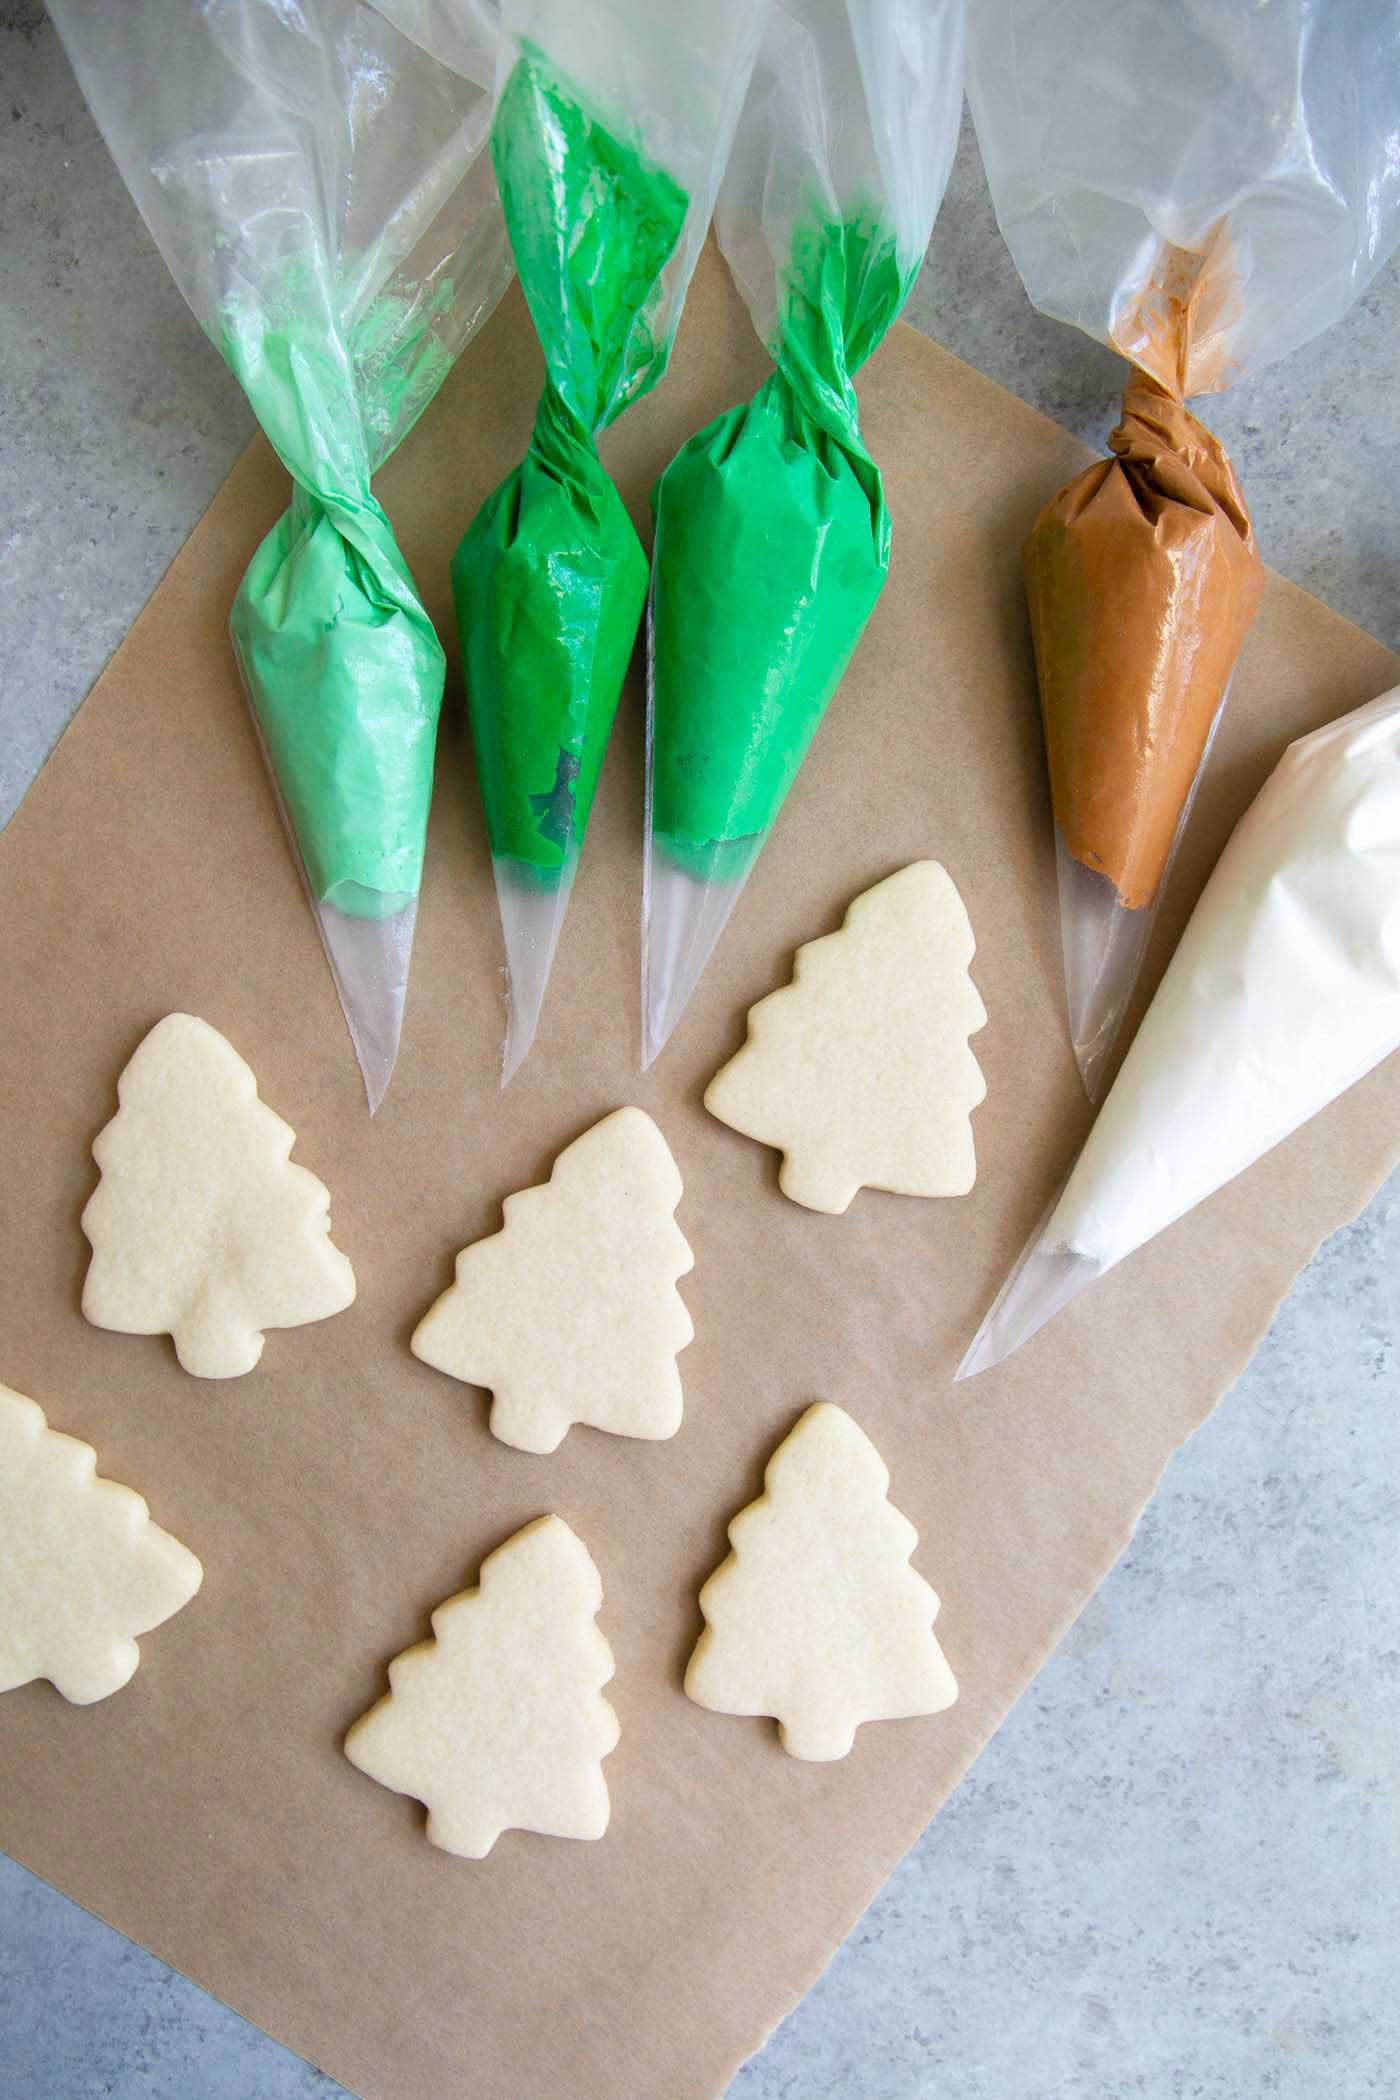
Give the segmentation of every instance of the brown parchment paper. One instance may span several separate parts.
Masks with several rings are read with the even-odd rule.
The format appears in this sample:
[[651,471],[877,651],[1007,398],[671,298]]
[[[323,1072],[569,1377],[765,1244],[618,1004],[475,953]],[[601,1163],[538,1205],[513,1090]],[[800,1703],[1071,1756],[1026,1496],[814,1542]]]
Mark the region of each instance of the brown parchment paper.
[[[0,842],[0,1377],[34,1396],[204,1560],[200,1597],[151,1637],[131,1686],[87,1710],[36,1684],[0,1699],[0,1840],[18,1858],[363,2094],[403,2100],[682,2100],[715,2094],[815,1975],[1118,1556],[1166,1460],[1237,1375],[1301,1262],[1365,1201],[1400,1153],[1400,1065],[1392,1061],[1254,1170],[1098,1285],[1000,1371],[954,1389],[949,1376],[985,1305],[1081,1137],[1088,1114],[1065,1035],[1048,796],[1018,564],[1021,535],[1049,492],[1087,457],[1071,438],[904,327],[862,376],[867,438],[886,469],[896,537],[890,585],[698,996],[655,1071],[637,1077],[642,695],[634,679],[614,736],[537,1047],[506,1096],[495,1089],[503,1015],[496,915],[458,703],[448,705],[402,1057],[373,1123],[238,692],[224,621],[248,552],[285,502],[287,481],[261,443],[245,455]],[[946,1204],[862,1193],[844,1219],[806,1213],[778,1195],[773,1155],[705,1116],[700,1092],[799,943],[834,928],[858,890],[923,854],[944,860],[969,904],[989,1025],[975,1043],[988,1080],[975,1193]],[[238,1046],[333,1196],[333,1226],[360,1279],[355,1307],[328,1323],[270,1336],[260,1369],[228,1385],[187,1379],[166,1342],[94,1332],[79,1317],[91,1139],[113,1110],[115,1076],[149,1024],[175,1007],[204,1015]],[[465,1241],[497,1228],[503,1195],[546,1174],[554,1153],[602,1113],[631,1100],[655,1114],[682,1166],[696,1340],[682,1357],[686,1419],[674,1442],[647,1446],[576,1428],[553,1458],[525,1457],[489,1438],[483,1397],[413,1360],[406,1341]],[[865,1727],[846,1762],[803,1766],[782,1754],[771,1723],[713,1717],[684,1700],[680,1674],[699,1627],[695,1596],[773,1445],[815,1396],[843,1403],[875,1438],[921,1540],[915,1560],[945,1599],[938,1630],[963,1692],[943,1717]],[[374,1786],[340,1755],[344,1728],[383,1689],[385,1664],[516,1526],[554,1509],[578,1529],[602,1569],[622,1742],[607,1764],[613,1823],[599,1845],[509,1835],[478,1865],[430,1849],[417,1805]],[[1395,659],[1291,586],[1271,578],[1158,928],[1154,975],[1229,828],[1286,740],[1393,683]],[[443,636],[452,634],[446,564],[461,528],[526,443],[540,366],[514,294],[381,480],[386,502]],[[670,376],[610,437],[605,454],[645,530],[645,490],[681,438],[759,381],[766,365],[722,269],[705,258]]]

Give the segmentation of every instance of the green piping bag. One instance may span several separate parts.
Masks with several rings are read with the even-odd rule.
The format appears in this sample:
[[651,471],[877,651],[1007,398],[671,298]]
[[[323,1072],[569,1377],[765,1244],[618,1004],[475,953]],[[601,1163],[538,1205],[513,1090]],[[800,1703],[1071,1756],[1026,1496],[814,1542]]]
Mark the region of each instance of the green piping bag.
[[504,227],[485,151],[496,57],[485,15],[453,48],[470,54],[476,77],[440,59],[388,15],[409,0],[323,0],[294,9],[273,0],[226,0],[192,9],[185,0],[127,0],[120,8],[57,0],[54,15],[100,128],[183,293],[239,381],[293,481],[291,505],[254,553],[231,611],[232,640],[277,796],[362,1069],[371,1111],[383,1096],[397,1052],[423,856],[445,660],[370,478],[415,422],[510,276]]
[[648,563],[620,496],[598,459],[595,435],[664,369],[667,346],[651,335],[647,314],[684,224],[688,198],[671,176],[587,107],[537,51],[526,48],[509,76],[492,125],[492,155],[516,266],[544,354],[546,376],[526,457],[487,500],[459,544],[452,566],[472,735],[508,959],[511,1011],[501,1084],[508,1081],[530,1047],[613,719],[645,602]]
[[955,140],[961,84],[961,5],[935,6],[914,38],[895,0],[793,0],[774,8],[716,213],[720,242],[776,366],[752,399],[720,416],[685,443],[652,491],[655,537],[649,641],[648,807],[643,957],[643,1065],[666,1043],[734,907],[877,600],[889,565],[890,522],[879,471],[861,436],[853,377],[899,313],[921,263]]
[[545,380],[526,457],[486,501],[460,543],[452,568],[470,721],[507,958],[509,1007],[502,1085],[531,1047],[611,728],[644,606],[649,566],[635,529],[597,451],[597,435],[661,377],[755,57],[762,16],[747,0],[712,0],[700,11],[679,0],[610,0],[606,8],[580,8],[571,0],[505,0],[506,44],[514,57],[492,121],[492,157],[516,266],[544,357]]

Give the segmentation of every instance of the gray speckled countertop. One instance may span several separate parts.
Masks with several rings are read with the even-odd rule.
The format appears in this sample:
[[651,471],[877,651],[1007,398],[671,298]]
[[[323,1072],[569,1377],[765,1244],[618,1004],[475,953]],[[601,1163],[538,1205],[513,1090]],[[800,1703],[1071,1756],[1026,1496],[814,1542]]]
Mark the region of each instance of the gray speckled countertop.
[[[735,2081],[730,2100],[1386,2100],[1400,2093],[1400,1389],[1400,1183],[1392,1183],[1303,1275],[1246,1377],[1170,1470],[1125,1559],[801,2007]],[[92,127],[37,0],[0,1],[0,493],[0,821],[7,817],[253,428],[237,389],[176,295]],[[13,1864],[0,1859],[0,2100],[304,2100],[341,2089]],[[1392,265],[1342,325],[1210,410],[1248,489],[1265,558],[1386,641],[1400,645],[1400,405],[1395,358],[1400,278]],[[1121,369],[1112,357],[1030,311],[998,236],[968,135],[909,316],[959,354],[1097,444],[1110,426]]]

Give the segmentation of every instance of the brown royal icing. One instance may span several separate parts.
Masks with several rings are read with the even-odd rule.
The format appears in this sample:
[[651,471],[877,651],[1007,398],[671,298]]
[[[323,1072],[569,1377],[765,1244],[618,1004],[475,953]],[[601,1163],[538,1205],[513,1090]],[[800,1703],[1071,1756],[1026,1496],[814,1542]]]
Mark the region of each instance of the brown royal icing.
[[1261,592],[1263,571],[1235,473],[1221,443],[1184,407],[1181,396],[1190,381],[1210,382],[1198,355],[1214,328],[1203,327],[1201,258],[1192,258],[1189,289],[1183,297],[1159,276],[1154,309],[1139,308],[1116,337],[1146,369],[1135,370],[1123,393],[1122,420],[1109,438],[1111,453],[1061,489],[1036,519],[1024,548],[1024,563],[1056,821],[1071,856],[1111,880],[1121,904],[1134,909],[1150,905],[1164,875],[1180,817]]

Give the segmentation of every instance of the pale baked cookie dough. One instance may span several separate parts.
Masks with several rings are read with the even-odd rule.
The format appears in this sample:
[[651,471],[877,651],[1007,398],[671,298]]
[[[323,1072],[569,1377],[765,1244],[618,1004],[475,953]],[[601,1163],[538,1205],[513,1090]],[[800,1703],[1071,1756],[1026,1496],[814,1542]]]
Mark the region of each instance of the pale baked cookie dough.
[[890,1476],[873,1444],[841,1408],[820,1402],[807,1410],[767,1464],[763,1494],[729,1524],[732,1552],[703,1585],[699,1601],[706,1623],[687,1668],[684,1690],[697,1704],[723,1714],[776,1717],[783,1748],[803,1760],[839,1760],[852,1749],[856,1727],[867,1721],[933,1715],[957,1699],[956,1681],[932,1630],[941,1600],[909,1563],[918,1533],[886,1499]]
[[184,1546],[150,1521],[146,1502],[129,1488],[95,1475],[95,1453],[88,1444],[49,1429],[38,1404],[0,1384],[0,1693],[45,1678],[71,1703],[88,1704],[106,1697],[128,1683],[141,1659],[136,1638],[160,1625],[194,1597],[202,1580],[201,1564]]
[[600,1764],[619,1740],[617,1718],[600,1691],[615,1673],[612,1653],[595,1619],[603,1597],[599,1574],[583,1543],[561,1518],[549,1514],[524,1527],[482,1562],[479,1587],[448,1599],[432,1613],[433,1639],[404,1651],[389,1665],[390,1692],[351,1727],[344,1748],[350,1761],[385,1787],[423,1801],[428,1810],[426,1836],[435,1846],[463,1857],[482,1859],[509,1828],[578,1839],[598,1839],[606,1832],[611,1804]]
[[943,866],[920,860],[878,884],[851,903],[841,930],[798,949],[792,981],[750,1009],[747,1043],[710,1082],[704,1104],[717,1118],[783,1153],[779,1186],[794,1201],[818,1211],[841,1214],[862,1186],[924,1197],[957,1196],[972,1190],[976,1171],[970,1112],[986,1097],[985,1083],[967,1039],[986,1024],[986,1010],[967,973],[976,947],[965,906]]
[[259,1097],[250,1067],[215,1029],[200,1019],[177,1012],[151,1028],[118,1081],[119,1109],[92,1146],[102,1179],[83,1212],[82,1227],[93,1248],[81,1308],[93,1325],[125,1333],[170,1333],[182,1366],[197,1377],[228,1378],[251,1371],[262,1356],[266,1330],[317,1321],[346,1309],[356,1296],[352,1265],[329,1239],[329,1192],[309,1170],[289,1160],[295,1133]]
[[675,1283],[693,1267],[693,1256],[673,1217],[683,1183],[661,1131],[643,1111],[624,1107],[593,1127],[558,1155],[548,1183],[505,1198],[503,1230],[466,1248],[457,1256],[454,1282],[419,1323],[410,1344],[417,1357],[454,1377],[491,1390],[490,1429],[503,1442],[530,1453],[552,1453],[575,1422],[637,1438],[669,1439],[680,1426],[683,1402],[676,1355],[693,1337],[693,1327]]

